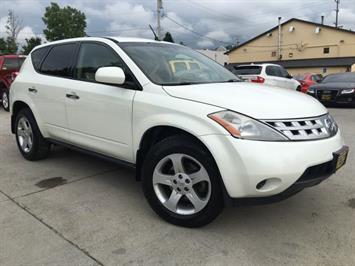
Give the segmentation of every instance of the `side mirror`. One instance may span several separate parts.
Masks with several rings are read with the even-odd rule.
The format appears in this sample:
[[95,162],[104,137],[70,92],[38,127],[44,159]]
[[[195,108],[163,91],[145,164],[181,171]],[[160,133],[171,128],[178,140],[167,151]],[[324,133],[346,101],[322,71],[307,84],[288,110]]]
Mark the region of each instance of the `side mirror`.
[[95,74],[95,79],[97,82],[120,85],[124,84],[125,80],[125,75],[123,70],[119,67],[102,67],[98,69]]
[[291,79],[293,78],[293,76],[289,74],[286,76],[286,78]]

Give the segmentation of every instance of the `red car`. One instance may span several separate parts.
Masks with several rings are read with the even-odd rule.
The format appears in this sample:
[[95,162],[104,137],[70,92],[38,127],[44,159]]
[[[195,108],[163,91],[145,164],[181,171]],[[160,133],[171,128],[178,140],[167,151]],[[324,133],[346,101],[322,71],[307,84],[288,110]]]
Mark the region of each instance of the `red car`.
[[294,78],[300,82],[301,86],[301,92],[307,93],[309,87],[320,82],[323,78],[323,77],[321,74],[307,73],[303,75],[296,75]]
[[4,110],[9,111],[9,92],[10,86],[13,81],[17,75],[20,68],[26,57],[21,55],[0,55],[0,95],[1,103],[4,109]]

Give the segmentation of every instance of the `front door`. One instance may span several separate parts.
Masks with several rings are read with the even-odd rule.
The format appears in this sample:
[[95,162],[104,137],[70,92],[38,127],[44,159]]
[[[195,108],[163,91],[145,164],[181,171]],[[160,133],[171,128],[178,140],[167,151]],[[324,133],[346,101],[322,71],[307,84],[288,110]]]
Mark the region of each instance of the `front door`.
[[[126,88],[124,85],[120,86],[104,84],[99,83],[95,81],[95,74],[98,68],[108,66],[115,66],[122,67],[125,72],[125,67],[119,56],[108,46],[104,44],[91,42],[83,43],[80,46],[76,66],[74,69],[74,79],[70,88],[67,88],[66,99],[68,122],[70,130],[72,143],[79,146],[102,154],[129,161],[133,160],[132,155],[132,107],[135,90]],[[126,81],[131,78],[126,74]]]

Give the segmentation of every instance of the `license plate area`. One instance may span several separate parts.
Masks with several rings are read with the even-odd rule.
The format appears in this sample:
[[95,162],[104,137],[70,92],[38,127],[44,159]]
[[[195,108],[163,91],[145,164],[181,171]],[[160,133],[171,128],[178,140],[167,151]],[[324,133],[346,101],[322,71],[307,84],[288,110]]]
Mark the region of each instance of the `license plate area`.
[[341,168],[341,167],[345,165],[347,158],[349,150],[350,149],[346,146],[342,146],[344,147],[338,151],[333,153],[333,171],[335,172]]
[[331,94],[322,94],[321,96],[321,100],[326,101],[330,101],[332,98]]

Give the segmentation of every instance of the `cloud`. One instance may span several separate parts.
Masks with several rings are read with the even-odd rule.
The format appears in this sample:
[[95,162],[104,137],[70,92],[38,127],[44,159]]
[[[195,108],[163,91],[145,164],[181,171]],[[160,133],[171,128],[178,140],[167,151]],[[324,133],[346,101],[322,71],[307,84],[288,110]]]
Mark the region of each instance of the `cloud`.
[[[233,1],[229,0],[209,1],[187,0],[171,1],[163,0],[164,16],[161,20],[163,32],[169,31],[177,42],[182,41],[186,44],[193,47],[216,47],[226,42],[232,44],[238,41],[242,42],[269,29],[277,24],[277,17],[281,16],[283,22],[293,17],[319,22],[321,14],[325,16],[325,22],[331,26],[335,20],[335,1],[313,0],[267,0],[238,0]],[[87,33],[92,36],[105,36],[109,35],[134,36],[149,38],[154,38],[149,28],[149,23],[156,29],[156,1],[136,0],[92,0],[88,1],[82,0],[57,0],[56,2],[61,6],[69,5],[79,9],[86,14],[88,26]],[[13,9],[18,16],[23,20],[23,26],[29,27],[35,35],[42,34],[44,25],[41,19],[45,10],[52,0],[0,0],[0,37],[2,24],[4,24],[3,18],[7,15],[8,9]],[[342,0],[340,4],[339,23],[345,27],[355,29],[355,6],[352,0]],[[219,40],[215,41],[206,39],[206,37]],[[178,26],[173,20],[185,27]],[[30,34],[28,27],[26,34]]]

